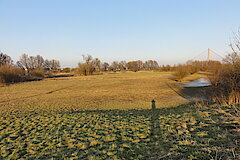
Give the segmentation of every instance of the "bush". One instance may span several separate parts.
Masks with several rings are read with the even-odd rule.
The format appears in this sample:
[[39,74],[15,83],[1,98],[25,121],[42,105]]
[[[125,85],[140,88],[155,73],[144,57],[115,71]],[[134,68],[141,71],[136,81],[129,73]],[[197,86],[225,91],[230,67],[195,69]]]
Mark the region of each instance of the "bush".
[[164,72],[168,72],[173,70],[173,67],[169,65],[164,66],[164,65],[160,67],[160,71]]
[[184,65],[179,65],[178,68],[177,66],[173,75],[174,76],[176,80],[180,81],[185,77],[190,74],[188,66]]
[[228,65],[230,64],[223,65],[220,69],[219,67],[212,71],[212,75],[209,78],[212,84],[212,87],[210,88],[210,92],[209,94],[211,99],[212,99],[215,101],[222,103],[235,104],[239,104],[240,102],[240,63],[233,65]]
[[97,66],[99,66],[100,62],[100,60],[96,58],[94,59],[93,60],[92,56],[88,55],[87,56],[83,55],[83,60],[85,61],[84,63],[80,63],[78,64],[79,70],[79,74],[82,75],[86,76],[88,75],[92,75],[96,70]]
[[5,84],[11,83],[20,82],[25,80],[26,79],[24,75],[24,71],[21,69],[17,68],[13,66],[7,65],[5,65],[0,67],[0,82],[3,83],[7,83]]
[[66,73],[70,73],[71,72],[71,68],[63,68],[61,71],[61,72]]
[[45,73],[44,69],[40,68],[38,69],[30,70],[29,73],[29,77],[30,75],[31,79],[38,78],[44,78],[45,74]]
[[199,72],[200,69],[198,67],[194,66],[188,66],[188,70],[190,74],[194,74],[198,72]]

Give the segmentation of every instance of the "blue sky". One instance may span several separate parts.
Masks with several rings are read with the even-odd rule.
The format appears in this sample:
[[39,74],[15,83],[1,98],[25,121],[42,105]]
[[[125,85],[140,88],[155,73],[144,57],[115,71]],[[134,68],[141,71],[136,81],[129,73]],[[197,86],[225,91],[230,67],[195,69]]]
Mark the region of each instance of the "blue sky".
[[233,31],[237,31],[240,26],[239,18],[240,14],[239,8],[240,4],[240,0],[203,0],[199,1],[187,0],[74,0],[0,0],[0,50],[9,55],[16,61],[22,53],[26,53],[30,55],[35,55],[39,54],[46,58],[50,59],[54,58],[60,60],[63,67],[72,67],[76,66],[78,62],[82,60],[81,54],[89,54],[102,60],[110,62],[114,60],[143,60],[152,59],[156,60],[161,64],[173,64],[182,63],[192,58],[209,47],[223,54],[227,54],[230,50],[228,43]]

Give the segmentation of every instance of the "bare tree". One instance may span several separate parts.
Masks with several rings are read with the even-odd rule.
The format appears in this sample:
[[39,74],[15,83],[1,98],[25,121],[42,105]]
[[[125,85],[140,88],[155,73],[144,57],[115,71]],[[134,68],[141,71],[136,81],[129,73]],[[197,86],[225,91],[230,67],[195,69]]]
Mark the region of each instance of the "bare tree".
[[131,61],[127,63],[127,65],[128,69],[134,72],[136,72],[140,70],[139,66],[138,61]]
[[47,59],[45,60],[43,65],[44,69],[49,70],[51,70],[52,69],[51,64],[51,62]]
[[[17,66],[26,70],[32,69],[31,70],[38,68],[42,68],[46,66],[43,57],[39,55],[35,56],[29,56],[26,54],[22,54],[20,58],[18,62],[17,60]],[[49,62],[47,59],[46,64],[48,64],[48,67],[46,68],[53,68],[54,65],[56,69],[56,66],[59,66],[59,61],[54,60],[50,61]]]
[[36,68],[35,59],[35,57],[33,56],[29,56],[28,62],[29,64],[29,68],[33,70],[34,69]]
[[235,52],[232,53],[227,55],[223,60],[225,63],[233,64],[233,65],[240,62],[240,56]]
[[224,62],[232,64],[235,64],[240,62],[240,27],[238,31],[239,32],[234,32],[233,34],[233,38],[232,38],[229,46],[230,46],[233,52],[233,53],[227,55],[223,60]]
[[117,61],[113,61],[111,65],[111,66],[114,72],[115,71],[119,70],[119,62]]
[[60,62],[57,60],[54,59],[50,61],[51,67],[52,70],[56,70],[60,69]]
[[142,61],[138,60],[137,62],[139,70],[143,69],[143,65],[144,63]]
[[144,63],[144,68],[147,70],[153,70],[158,68],[159,66],[157,62],[158,61],[151,60],[149,60]]
[[90,64],[93,59],[91,55],[82,55],[83,59],[84,60],[86,64]]
[[[54,59],[50,60],[46,59],[45,61],[44,59],[44,62],[39,64],[39,66],[42,65],[45,70],[55,70],[55,71],[60,69],[60,62],[59,61]],[[38,64],[37,62],[36,64]]]
[[96,71],[100,72],[101,67],[101,63],[100,59],[96,58],[93,60],[94,71]]
[[12,61],[11,57],[6,54],[0,53],[0,66],[7,65],[11,65],[13,61]]
[[95,67],[100,67],[100,60],[96,58],[97,59],[93,59],[91,55],[82,55],[83,57],[84,62],[80,63],[78,63],[79,69],[80,74],[85,75],[85,76],[93,74],[96,69]]
[[233,35],[233,37],[230,43],[230,46],[232,50],[234,53],[239,55],[240,49],[240,27],[238,31],[239,32],[234,32]]
[[109,70],[109,63],[105,62],[102,64],[102,70],[105,71]]
[[42,56],[38,55],[35,57],[35,64],[36,68],[43,68],[44,64],[44,60]]
[[125,61],[120,61],[119,64],[119,69],[122,71],[127,69],[127,62]]
[[17,60],[17,66],[26,70],[29,70],[31,66],[30,65],[29,60],[29,56],[26,54],[22,54],[19,60],[18,62]]

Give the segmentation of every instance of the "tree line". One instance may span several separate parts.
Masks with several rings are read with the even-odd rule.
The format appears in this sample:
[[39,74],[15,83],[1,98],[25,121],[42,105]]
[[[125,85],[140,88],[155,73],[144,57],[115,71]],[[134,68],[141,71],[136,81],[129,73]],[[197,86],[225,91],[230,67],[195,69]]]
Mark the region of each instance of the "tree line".
[[52,59],[53,60],[44,59],[42,56],[38,55],[34,56],[30,56],[26,54],[22,54],[19,59],[16,63],[17,64],[14,64],[12,58],[6,54],[2,53],[0,53],[0,66],[9,65],[15,66],[28,71],[30,70],[39,69],[52,70],[56,70],[60,69],[60,63],[58,60]]
[[153,60],[149,60],[144,62],[139,60],[135,61],[128,61],[130,62],[122,61],[113,61],[111,64],[107,62],[100,62],[102,61],[98,58],[94,58],[90,55],[83,55],[83,62],[78,63],[79,73],[86,76],[87,75],[91,75],[98,72],[104,72],[111,71],[115,72],[120,71],[131,71],[136,72],[142,70],[154,70],[159,69],[159,65],[157,61]]
[[14,65],[12,58],[6,54],[5,54],[1,52],[0,55],[0,83],[12,83],[36,79],[41,79],[45,77],[46,76],[51,76],[52,72],[54,72],[59,71],[60,67],[60,63],[59,61],[54,59],[50,60],[46,59],[39,55],[34,56],[30,56],[26,54],[22,54],[17,62]]

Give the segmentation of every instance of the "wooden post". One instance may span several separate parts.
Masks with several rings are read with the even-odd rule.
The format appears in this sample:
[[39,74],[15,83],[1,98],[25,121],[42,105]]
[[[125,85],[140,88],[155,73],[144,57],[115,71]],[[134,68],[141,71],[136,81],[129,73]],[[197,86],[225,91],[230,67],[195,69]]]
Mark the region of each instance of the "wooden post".
[[156,104],[154,98],[152,101],[152,109],[156,109]]

